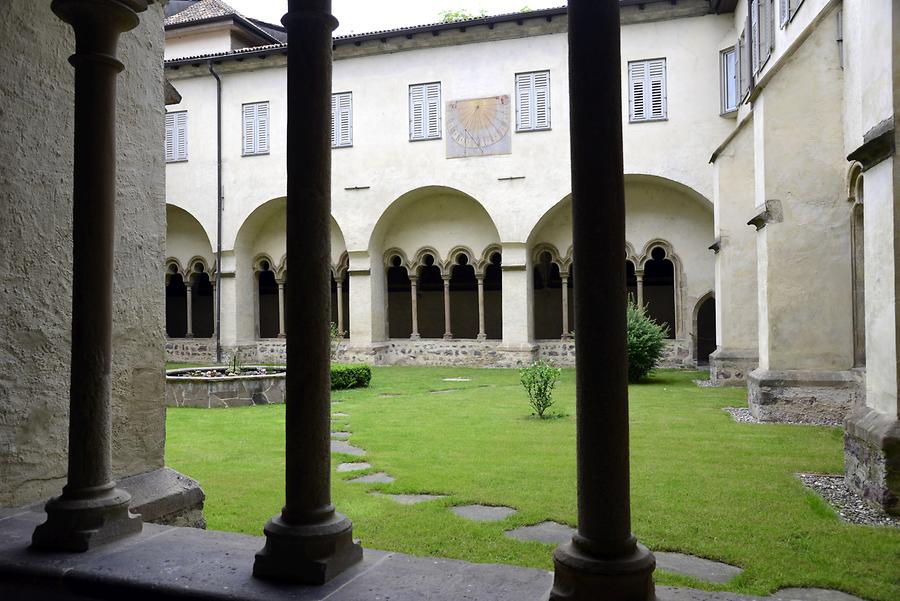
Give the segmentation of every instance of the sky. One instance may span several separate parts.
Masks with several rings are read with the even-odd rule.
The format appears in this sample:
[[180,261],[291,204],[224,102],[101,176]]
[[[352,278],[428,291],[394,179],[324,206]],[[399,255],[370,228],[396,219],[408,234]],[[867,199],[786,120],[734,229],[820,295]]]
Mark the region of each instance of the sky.
[[[333,0],[333,12],[341,23],[335,35],[341,35],[436,22],[439,18],[439,12],[448,9],[456,10],[465,9],[477,14],[483,9],[489,14],[498,14],[518,11],[526,6],[531,9],[539,9],[566,5],[566,0]],[[287,0],[225,0],[225,2],[246,16],[278,24],[286,9]]]

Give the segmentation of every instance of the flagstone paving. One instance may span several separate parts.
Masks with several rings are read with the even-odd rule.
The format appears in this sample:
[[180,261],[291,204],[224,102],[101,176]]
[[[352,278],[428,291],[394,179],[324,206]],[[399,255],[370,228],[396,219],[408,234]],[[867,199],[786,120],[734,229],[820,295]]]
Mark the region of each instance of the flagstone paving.
[[456,506],[451,508],[452,512],[459,516],[469,520],[485,522],[502,520],[516,513],[517,510],[509,507],[499,506],[491,506],[476,504],[470,505]]
[[357,447],[355,447],[344,441],[338,440],[331,440],[331,452],[345,454],[355,456],[363,456],[367,453],[365,450]]
[[433,500],[446,498],[446,495],[418,494],[388,494],[377,492],[372,492],[371,495],[386,497],[402,505],[413,505]]
[[657,569],[668,571],[688,576],[711,583],[724,583],[743,572],[742,568],[723,563],[695,556],[680,553],[664,552],[654,552],[657,562]]
[[348,480],[349,482],[356,483],[393,483],[396,479],[383,472],[379,472],[358,477]]
[[364,462],[356,462],[354,463],[342,463],[338,466],[336,471],[340,473],[350,472],[357,471],[361,471],[370,468],[371,464]]
[[331,432],[331,436],[333,439],[344,440],[348,439],[351,435],[351,432],[341,431]]
[[561,544],[570,540],[575,530],[570,526],[551,521],[546,521],[534,525],[522,527],[507,531],[505,534],[509,537],[522,541],[535,541],[547,544]]

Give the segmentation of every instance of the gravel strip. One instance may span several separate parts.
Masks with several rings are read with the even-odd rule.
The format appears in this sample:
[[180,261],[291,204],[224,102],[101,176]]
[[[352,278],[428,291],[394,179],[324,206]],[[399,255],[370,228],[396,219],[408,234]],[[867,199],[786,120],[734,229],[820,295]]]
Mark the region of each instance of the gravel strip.
[[727,407],[722,410],[731,415],[735,422],[742,423],[752,423],[757,424],[762,423],[750,413],[749,408],[743,408]]
[[900,519],[889,515],[883,511],[869,505],[857,494],[846,486],[843,475],[828,475],[799,473],[798,477],[806,487],[821,495],[837,512],[841,520],[849,523],[876,526],[886,526],[900,528]]
[[741,423],[766,424],[782,424],[805,425],[813,425],[835,427],[843,427],[843,422],[822,418],[803,421],[790,420],[770,421],[763,422],[754,417],[748,408],[727,407],[722,410],[729,413],[736,422]]

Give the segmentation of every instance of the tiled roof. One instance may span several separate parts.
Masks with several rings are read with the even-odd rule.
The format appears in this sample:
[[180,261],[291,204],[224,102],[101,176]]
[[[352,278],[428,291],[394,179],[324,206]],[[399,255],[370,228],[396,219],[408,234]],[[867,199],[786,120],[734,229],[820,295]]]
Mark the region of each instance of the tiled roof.
[[200,0],[187,8],[165,19],[164,24],[166,26],[206,20],[238,14],[236,10],[231,7],[220,0]]

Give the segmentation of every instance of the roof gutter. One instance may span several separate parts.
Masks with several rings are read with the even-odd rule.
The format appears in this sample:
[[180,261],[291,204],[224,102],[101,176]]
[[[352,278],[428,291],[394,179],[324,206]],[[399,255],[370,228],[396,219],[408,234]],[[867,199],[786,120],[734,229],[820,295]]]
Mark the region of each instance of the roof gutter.
[[216,307],[216,322],[215,326],[216,340],[216,363],[220,364],[222,360],[221,331],[221,302],[222,246],[222,229],[224,202],[222,175],[222,86],[219,74],[215,71],[212,60],[208,60],[209,73],[216,79],[216,111],[217,133],[216,153],[217,177],[217,212],[216,269],[215,277],[216,285],[215,303]]

